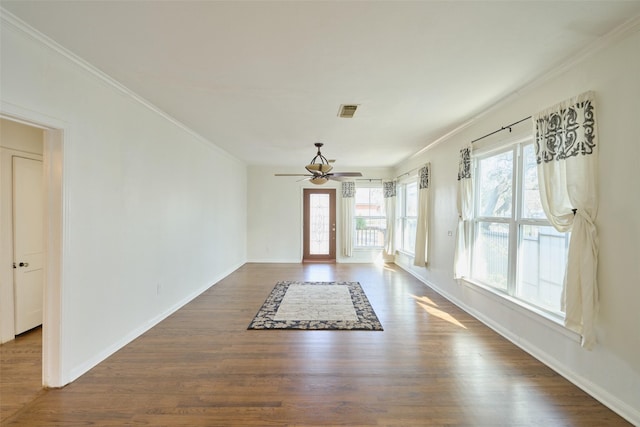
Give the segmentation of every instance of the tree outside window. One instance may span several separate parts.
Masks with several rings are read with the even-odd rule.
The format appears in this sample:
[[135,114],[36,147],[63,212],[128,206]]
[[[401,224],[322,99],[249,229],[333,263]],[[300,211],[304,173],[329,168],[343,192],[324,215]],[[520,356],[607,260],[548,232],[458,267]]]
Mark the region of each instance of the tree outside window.
[[475,161],[474,177],[476,183],[474,228],[472,249],[471,278],[508,295],[547,311],[561,316],[560,301],[568,248],[569,233],[558,233],[548,222],[541,205],[538,188],[537,168],[533,144],[529,142],[516,145],[495,154],[476,156]]

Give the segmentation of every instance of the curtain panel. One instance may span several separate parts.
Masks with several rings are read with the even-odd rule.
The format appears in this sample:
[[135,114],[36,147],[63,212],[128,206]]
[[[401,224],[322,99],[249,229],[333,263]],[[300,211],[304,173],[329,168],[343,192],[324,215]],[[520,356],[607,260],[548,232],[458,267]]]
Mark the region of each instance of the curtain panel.
[[458,174],[457,202],[458,220],[458,225],[456,235],[454,259],[454,278],[459,279],[469,276],[470,248],[470,221],[473,215],[473,190],[471,168],[471,161],[472,147],[469,145],[460,150]]
[[342,250],[344,256],[351,257],[353,253],[353,238],[354,206],[355,186],[355,182],[346,181],[341,183],[342,195]]
[[589,349],[596,343],[594,323],[598,308],[597,273],[598,249],[598,237],[595,222],[598,205],[597,187],[598,167],[598,144],[595,107],[593,92],[587,92],[549,108],[533,116],[539,187],[542,206],[551,224],[560,232],[571,231],[562,298],[562,307],[565,311],[565,325],[582,335],[582,346]]
[[429,222],[429,197],[430,163],[428,163],[419,170],[418,177],[418,210],[416,234],[415,252],[414,257],[414,265],[423,267],[427,265],[428,261]]
[[385,207],[386,225],[385,246],[384,250],[387,255],[393,255],[395,252],[395,243],[396,209],[396,181],[389,181],[387,182],[383,182],[383,191]]

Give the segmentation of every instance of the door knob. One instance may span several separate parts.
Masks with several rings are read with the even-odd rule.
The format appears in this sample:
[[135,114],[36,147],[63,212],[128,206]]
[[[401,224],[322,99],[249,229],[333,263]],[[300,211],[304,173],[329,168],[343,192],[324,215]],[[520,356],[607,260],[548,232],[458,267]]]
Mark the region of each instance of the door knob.
[[29,265],[29,263],[27,262],[20,262],[19,265],[21,267],[28,267]]

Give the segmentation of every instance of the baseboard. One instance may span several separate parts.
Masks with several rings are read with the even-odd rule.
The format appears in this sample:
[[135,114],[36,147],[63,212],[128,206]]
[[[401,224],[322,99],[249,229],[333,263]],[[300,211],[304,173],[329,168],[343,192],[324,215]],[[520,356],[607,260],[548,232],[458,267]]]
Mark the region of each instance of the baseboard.
[[214,278],[212,282],[203,286],[185,297],[145,323],[136,328],[107,348],[78,366],[70,370],[68,374],[64,376],[64,386],[74,381],[122,348],[152,328],[190,302],[194,299],[242,266],[246,262],[241,262]]
[[583,377],[576,374],[564,364],[521,337],[512,333],[478,311],[458,299],[434,284],[397,262],[397,265],[427,286],[508,340],[512,343],[550,368],[592,397],[634,425],[640,426],[640,410],[629,405],[594,383]]
[[537,347],[527,341],[522,339],[517,343],[505,336],[506,338],[541,362],[555,371],[569,381],[632,424],[636,426],[640,426],[640,410],[622,401],[598,385],[583,377],[575,374],[562,363],[547,354],[538,350]]
[[284,258],[282,259],[251,259],[246,262],[249,263],[294,263],[298,264],[302,262],[302,260],[300,259]]

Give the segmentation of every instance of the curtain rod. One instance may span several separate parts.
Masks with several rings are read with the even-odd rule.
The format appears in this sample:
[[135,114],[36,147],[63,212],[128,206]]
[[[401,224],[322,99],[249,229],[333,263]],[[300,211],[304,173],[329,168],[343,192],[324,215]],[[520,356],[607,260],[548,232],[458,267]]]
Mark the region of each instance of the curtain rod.
[[504,126],[497,130],[480,137],[476,139],[471,141],[472,145],[474,143],[490,136],[497,133],[508,129],[510,133],[512,130],[512,126],[514,126],[522,122],[531,118],[533,116],[529,116],[510,124],[506,126]]
[[356,181],[366,181],[370,182],[375,181],[383,181],[383,179],[381,178],[362,178],[357,178]]
[[404,173],[397,176],[396,179],[397,180],[403,177],[404,176],[409,175],[418,170],[418,168],[415,168],[409,171]]

